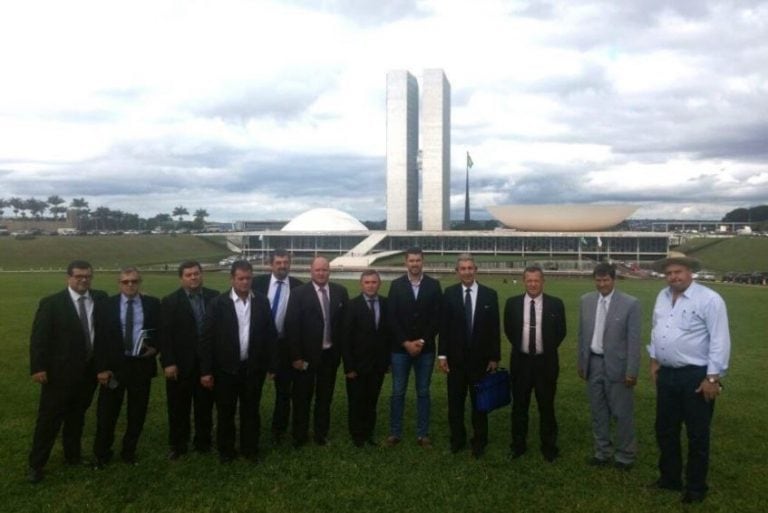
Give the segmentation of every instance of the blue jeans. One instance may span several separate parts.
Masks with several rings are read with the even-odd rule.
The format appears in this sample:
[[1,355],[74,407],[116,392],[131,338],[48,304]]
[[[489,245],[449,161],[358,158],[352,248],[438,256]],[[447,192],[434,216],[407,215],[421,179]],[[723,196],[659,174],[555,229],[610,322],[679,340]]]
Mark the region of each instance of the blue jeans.
[[392,381],[393,385],[390,409],[390,435],[402,438],[405,397],[411,366],[414,370],[416,383],[417,407],[417,437],[427,437],[429,430],[430,404],[430,386],[436,353],[423,353],[413,359],[408,353],[393,352],[391,356]]

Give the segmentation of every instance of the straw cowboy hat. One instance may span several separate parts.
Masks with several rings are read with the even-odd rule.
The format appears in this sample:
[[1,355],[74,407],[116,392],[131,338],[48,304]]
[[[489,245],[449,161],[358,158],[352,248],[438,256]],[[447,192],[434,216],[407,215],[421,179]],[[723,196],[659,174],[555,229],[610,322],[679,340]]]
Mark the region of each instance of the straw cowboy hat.
[[652,266],[655,271],[663,273],[667,266],[675,264],[685,266],[692,272],[698,272],[701,268],[701,264],[699,260],[695,258],[686,256],[684,253],[676,251],[669,251],[666,257],[658,260],[653,263]]

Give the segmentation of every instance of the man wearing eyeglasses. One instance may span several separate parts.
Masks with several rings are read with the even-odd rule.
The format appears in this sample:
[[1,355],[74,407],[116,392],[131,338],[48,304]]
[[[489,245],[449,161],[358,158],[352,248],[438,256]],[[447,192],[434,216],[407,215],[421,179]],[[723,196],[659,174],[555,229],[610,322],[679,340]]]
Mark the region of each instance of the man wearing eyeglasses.
[[145,421],[150,394],[151,380],[157,373],[155,357],[157,353],[158,331],[160,320],[160,300],[140,293],[141,275],[136,267],[126,267],[121,270],[118,281],[120,293],[108,299],[104,321],[105,329],[96,337],[94,350],[97,378],[100,386],[97,410],[97,429],[94,443],[95,469],[102,469],[111,459],[115,428],[124,399],[127,395],[127,418],[126,429],[122,442],[121,459],[130,466],[137,463],[136,452],[138,441]]
[[42,386],[32,448],[29,455],[28,481],[38,483],[44,478],[43,469],[48,460],[59,430],[63,427],[62,438],[65,462],[69,465],[81,464],[81,442],[85,413],[90,406],[96,385],[93,355],[94,335],[98,328],[93,325],[107,297],[105,292],[90,289],[93,273],[91,264],[82,260],[74,260],[67,266],[67,289],[41,299],[34,321],[30,341],[30,361],[32,380]]

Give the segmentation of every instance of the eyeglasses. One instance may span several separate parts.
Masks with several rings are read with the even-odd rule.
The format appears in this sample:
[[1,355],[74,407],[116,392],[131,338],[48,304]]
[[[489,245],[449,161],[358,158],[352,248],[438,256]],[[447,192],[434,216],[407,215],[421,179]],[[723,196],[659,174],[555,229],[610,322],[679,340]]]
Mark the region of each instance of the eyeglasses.
[[137,279],[124,279],[126,280],[121,280],[118,282],[124,285],[132,285],[140,283],[141,280]]
[[77,274],[73,274],[72,276],[71,274],[71,278],[78,280],[88,280],[92,279],[92,275],[88,274],[89,275]]

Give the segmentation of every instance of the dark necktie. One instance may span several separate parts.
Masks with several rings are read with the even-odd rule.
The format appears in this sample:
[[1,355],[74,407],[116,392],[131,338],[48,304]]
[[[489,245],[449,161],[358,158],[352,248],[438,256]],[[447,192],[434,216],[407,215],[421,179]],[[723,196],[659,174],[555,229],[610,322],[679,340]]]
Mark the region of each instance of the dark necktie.
[[204,317],[204,310],[205,312],[204,303],[202,297],[200,293],[193,293],[189,296],[192,307],[193,313],[195,319],[198,336],[202,334],[202,330]]
[[78,298],[78,312],[84,335],[86,343],[86,348],[89,353],[91,349],[91,340],[89,322],[88,315],[86,307],[86,296],[83,295]]
[[378,329],[378,319],[376,309],[375,307],[376,299],[368,299],[367,302],[368,300],[369,307],[373,315],[375,328]]
[[278,280],[276,283],[276,289],[271,307],[271,312],[273,320],[276,320],[276,318],[283,282],[284,281]]
[[331,342],[330,303],[327,289],[324,287],[320,287],[319,291],[320,290],[322,298],[322,302],[324,321],[324,342],[332,343]]
[[535,301],[531,299],[530,304],[529,327],[529,346],[528,351],[530,355],[536,355],[536,316]]
[[472,304],[471,289],[466,287],[465,292],[464,305],[466,325],[467,333],[466,344],[468,347],[471,343],[472,334],[473,330],[473,319]]
[[134,331],[134,299],[128,299],[125,317],[124,347],[125,351],[130,354],[132,353],[134,341],[133,339]]

